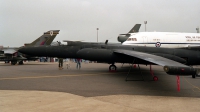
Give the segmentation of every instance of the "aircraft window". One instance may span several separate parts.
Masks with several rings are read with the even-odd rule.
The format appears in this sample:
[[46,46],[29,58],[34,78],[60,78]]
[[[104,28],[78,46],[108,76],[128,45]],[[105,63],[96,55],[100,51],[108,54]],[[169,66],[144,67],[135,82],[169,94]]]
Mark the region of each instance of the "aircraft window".
[[132,39],[133,38],[128,38],[127,41],[131,41]]
[[137,41],[137,39],[135,38],[128,38],[127,41]]
[[137,41],[137,39],[136,38],[132,38],[132,41]]

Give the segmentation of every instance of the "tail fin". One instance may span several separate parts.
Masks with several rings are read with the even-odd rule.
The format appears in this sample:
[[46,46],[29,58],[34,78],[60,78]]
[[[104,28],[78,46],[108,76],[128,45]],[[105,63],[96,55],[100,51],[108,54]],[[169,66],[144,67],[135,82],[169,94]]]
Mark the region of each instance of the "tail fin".
[[25,44],[25,46],[37,46],[46,45],[50,45],[59,32],[61,30],[51,30],[44,33],[44,34],[31,43],[29,44]]
[[134,33],[139,32],[139,31],[141,24],[135,24],[135,26],[127,33]]
[[117,39],[118,39],[118,41],[122,43],[128,39],[131,35],[128,33],[135,33],[139,32],[139,31],[141,24],[135,24],[135,26],[126,34],[120,34]]

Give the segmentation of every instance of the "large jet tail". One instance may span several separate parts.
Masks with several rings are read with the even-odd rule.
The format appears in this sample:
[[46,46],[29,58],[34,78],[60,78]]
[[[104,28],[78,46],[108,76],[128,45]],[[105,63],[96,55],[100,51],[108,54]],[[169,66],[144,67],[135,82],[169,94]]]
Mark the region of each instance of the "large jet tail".
[[134,33],[139,32],[139,31],[141,24],[137,24],[127,33]]
[[44,34],[31,43],[29,44],[25,44],[25,46],[37,46],[46,45],[50,45],[59,32],[61,30],[49,30],[51,31],[44,32]]
[[139,31],[141,24],[135,24],[135,26],[126,34],[120,34],[117,39],[118,39],[118,41],[122,43],[127,40],[130,36],[129,32],[130,33],[135,33],[139,32]]

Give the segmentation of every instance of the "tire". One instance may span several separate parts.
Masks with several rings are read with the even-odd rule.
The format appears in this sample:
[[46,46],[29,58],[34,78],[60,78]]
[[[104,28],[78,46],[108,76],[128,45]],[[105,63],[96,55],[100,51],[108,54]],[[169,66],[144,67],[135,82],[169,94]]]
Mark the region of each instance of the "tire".
[[117,67],[114,65],[110,65],[109,68],[110,71],[116,71]]

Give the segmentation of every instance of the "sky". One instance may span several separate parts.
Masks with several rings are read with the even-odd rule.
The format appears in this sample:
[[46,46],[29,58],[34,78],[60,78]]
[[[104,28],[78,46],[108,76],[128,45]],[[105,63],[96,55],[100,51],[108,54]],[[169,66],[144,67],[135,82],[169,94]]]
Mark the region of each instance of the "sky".
[[154,31],[171,32],[185,32],[196,33],[196,28],[200,26],[200,0],[132,0],[0,0],[0,45],[6,47],[8,46],[13,47],[19,47],[24,45],[24,43],[30,43],[40,36],[45,32],[51,30],[60,30],[60,32],[57,36],[54,41],[58,41],[69,40],[78,41],[97,42],[97,28],[99,28],[98,33],[98,38],[99,42],[104,42],[107,38],[111,42],[117,42],[117,38],[119,34],[127,33],[135,24],[142,24],[140,31],[141,32],[145,31],[144,21],[148,21],[146,27],[148,32]]

